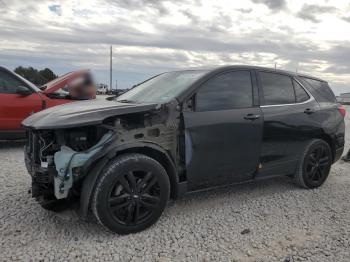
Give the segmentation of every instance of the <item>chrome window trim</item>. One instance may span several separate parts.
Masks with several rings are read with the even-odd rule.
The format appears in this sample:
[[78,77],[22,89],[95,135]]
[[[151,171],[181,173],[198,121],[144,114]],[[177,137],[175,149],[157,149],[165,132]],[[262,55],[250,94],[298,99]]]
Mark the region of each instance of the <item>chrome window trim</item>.
[[261,108],[276,107],[287,106],[300,105],[308,103],[314,101],[316,101],[310,92],[301,84],[299,80],[294,77],[292,77],[292,80],[295,80],[303,89],[309,96],[309,99],[303,102],[295,103],[284,104],[268,105],[264,105],[260,106]]

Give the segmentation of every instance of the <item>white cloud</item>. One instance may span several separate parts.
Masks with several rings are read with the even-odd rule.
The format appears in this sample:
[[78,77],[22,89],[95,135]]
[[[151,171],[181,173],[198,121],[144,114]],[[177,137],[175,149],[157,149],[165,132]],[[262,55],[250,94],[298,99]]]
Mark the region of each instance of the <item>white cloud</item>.
[[114,58],[115,78],[120,79],[120,87],[126,87],[154,73],[176,68],[214,64],[251,64],[273,67],[275,62],[282,68],[313,74],[329,80],[334,87],[341,88],[350,87],[350,47],[350,24],[347,20],[350,15],[350,7],[347,1],[307,0],[300,1],[274,0],[253,0],[244,2],[225,0],[184,0],[176,1],[144,0],[96,0],[18,1],[0,1],[0,64],[12,68],[19,65],[41,67],[50,67],[60,73],[82,67],[94,69],[99,81],[108,81],[108,63],[109,45],[114,44]]

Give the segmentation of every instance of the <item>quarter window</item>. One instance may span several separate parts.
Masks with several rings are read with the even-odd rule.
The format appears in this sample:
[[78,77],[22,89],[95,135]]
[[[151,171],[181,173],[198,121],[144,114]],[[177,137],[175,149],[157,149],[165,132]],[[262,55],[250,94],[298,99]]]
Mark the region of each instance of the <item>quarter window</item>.
[[306,85],[304,85],[316,99],[319,102],[337,102],[336,98],[334,94],[330,88],[327,82],[320,81],[304,77],[300,77],[304,82],[302,83],[306,82]]
[[299,103],[307,101],[310,97],[309,96],[302,86],[297,82],[294,80],[293,79],[293,83],[295,91],[296,98],[296,102]]
[[0,93],[11,94],[15,94],[16,92],[17,87],[18,87],[24,84],[16,78],[6,72],[2,71],[0,71]]
[[252,107],[253,103],[253,98],[251,77],[249,71],[236,71],[224,73],[208,81],[202,85],[196,96],[196,111],[209,111],[226,110],[236,108]]
[[283,75],[274,73],[263,72],[259,72],[260,77],[262,85],[264,96],[265,105],[271,105],[288,104],[295,103],[295,96],[291,78],[288,76]]

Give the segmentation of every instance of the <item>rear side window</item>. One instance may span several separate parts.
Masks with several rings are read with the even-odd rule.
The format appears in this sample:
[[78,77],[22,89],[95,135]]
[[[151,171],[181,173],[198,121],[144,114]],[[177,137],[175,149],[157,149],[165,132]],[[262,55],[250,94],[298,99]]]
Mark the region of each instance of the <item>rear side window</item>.
[[287,76],[279,74],[266,72],[258,72],[261,80],[264,96],[265,105],[271,105],[288,104],[295,103],[295,96],[291,78]]
[[296,102],[299,103],[304,102],[308,100],[309,100],[310,97],[309,96],[302,86],[297,82],[298,81],[293,80],[294,90],[295,88]]
[[318,102],[337,102],[336,98],[334,94],[330,88],[327,82],[320,81],[304,77],[299,77],[306,83],[305,86],[315,98]]
[[12,75],[6,72],[0,70],[0,93],[7,94],[15,94],[16,92],[17,87],[21,86],[22,85],[23,87],[23,83],[16,78]]
[[252,107],[253,102],[253,98],[251,78],[249,71],[235,71],[224,73],[211,79],[201,86],[196,96],[196,111],[209,111],[226,110],[236,108]]

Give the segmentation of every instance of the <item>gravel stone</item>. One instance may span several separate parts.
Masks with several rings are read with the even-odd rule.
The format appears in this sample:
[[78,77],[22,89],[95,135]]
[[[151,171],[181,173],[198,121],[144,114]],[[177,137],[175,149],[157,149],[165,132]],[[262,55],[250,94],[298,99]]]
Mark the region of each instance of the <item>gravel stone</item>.
[[[308,191],[295,186],[289,178],[283,177],[234,186],[224,189],[192,194],[169,205],[161,218],[154,226],[137,234],[121,236],[108,232],[94,222],[82,222],[74,211],[70,210],[57,214],[42,209],[30,196],[30,178],[25,168],[23,158],[23,142],[0,142],[0,261],[163,261],[335,261],[349,261],[350,257],[350,163],[339,161],[333,166],[327,182],[320,188]],[[349,149],[350,139],[350,107],[347,106],[348,115],[346,116],[347,132],[345,153]],[[241,234],[243,229],[250,229],[249,234]]]
[[250,229],[244,229],[241,233],[242,235],[250,233]]

